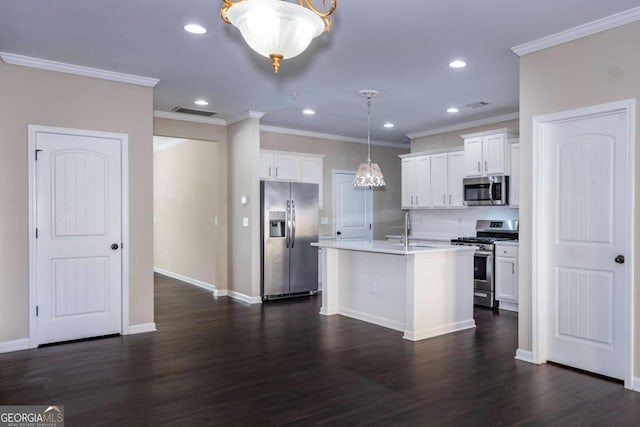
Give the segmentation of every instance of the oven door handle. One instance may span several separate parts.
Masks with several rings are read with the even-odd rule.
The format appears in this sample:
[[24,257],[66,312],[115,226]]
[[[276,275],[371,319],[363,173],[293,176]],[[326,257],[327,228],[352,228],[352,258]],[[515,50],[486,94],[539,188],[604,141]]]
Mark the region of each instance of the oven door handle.
[[493,252],[489,251],[476,251],[474,254],[474,256],[489,257],[493,256]]

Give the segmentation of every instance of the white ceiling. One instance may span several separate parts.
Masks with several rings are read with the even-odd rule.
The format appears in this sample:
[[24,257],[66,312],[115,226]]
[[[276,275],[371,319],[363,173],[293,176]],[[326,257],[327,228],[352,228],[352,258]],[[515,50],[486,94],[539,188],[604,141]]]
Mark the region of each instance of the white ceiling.
[[[426,1],[414,0],[375,1],[369,0],[340,0],[334,16],[332,30],[313,41],[311,47],[299,57],[284,61],[279,74],[273,75],[270,61],[251,51],[235,28],[219,19],[220,0],[119,0],[97,1],[59,0],[0,0],[0,51],[109,70],[158,78],[160,82],[155,89],[155,110],[168,111],[177,106],[215,110],[218,118],[229,119],[249,110],[265,112],[262,124],[361,138],[366,136],[366,112],[363,99],[356,93],[361,89],[376,89],[381,92],[373,101],[372,139],[402,143],[408,134],[518,111],[518,58],[509,48],[638,6],[638,0],[457,0]],[[196,22],[209,29],[205,36],[197,36],[184,32],[183,25]],[[447,65],[453,58],[462,58],[469,64],[465,70],[452,70]],[[491,106],[470,110],[463,105],[477,101],[489,101]],[[206,109],[192,104],[196,98],[205,98],[211,103]],[[315,116],[302,116],[301,110],[308,107],[317,111]],[[459,106],[460,113],[453,115],[444,112],[450,106]],[[397,125],[393,130],[382,129],[384,121],[392,121]]]

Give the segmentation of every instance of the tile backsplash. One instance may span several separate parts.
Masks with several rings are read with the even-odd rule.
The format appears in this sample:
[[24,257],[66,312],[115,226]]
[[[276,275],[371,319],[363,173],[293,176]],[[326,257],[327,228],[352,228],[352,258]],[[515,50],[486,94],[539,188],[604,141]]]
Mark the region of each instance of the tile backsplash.
[[[470,207],[466,209],[434,210],[418,210],[412,211],[412,235],[416,237],[431,237],[436,236],[448,238],[464,236],[474,236],[476,233],[475,228],[477,219],[496,220],[518,220],[518,209],[503,207]],[[398,234],[402,233],[401,229]]]

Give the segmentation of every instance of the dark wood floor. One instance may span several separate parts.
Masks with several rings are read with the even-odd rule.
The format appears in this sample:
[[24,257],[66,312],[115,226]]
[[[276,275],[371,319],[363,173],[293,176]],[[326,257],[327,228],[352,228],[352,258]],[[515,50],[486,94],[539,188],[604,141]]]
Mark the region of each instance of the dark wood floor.
[[624,390],[622,385],[553,365],[535,366],[515,360],[517,317],[513,314],[476,309],[478,328],[414,343],[403,340],[398,332],[339,316],[318,316],[319,304],[317,297],[250,306],[225,298],[214,300],[207,292],[162,276],[156,276],[156,319],[158,332],[66,344],[0,355],[0,404],[64,404],[68,426],[107,425],[214,425],[227,426],[314,425],[445,426],[526,425],[638,425],[640,421],[640,394]]

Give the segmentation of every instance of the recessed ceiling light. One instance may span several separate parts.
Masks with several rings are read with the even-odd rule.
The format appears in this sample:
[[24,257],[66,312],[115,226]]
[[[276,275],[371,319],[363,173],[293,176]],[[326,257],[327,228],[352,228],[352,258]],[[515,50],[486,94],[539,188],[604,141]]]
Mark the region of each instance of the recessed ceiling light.
[[389,122],[388,122],[383,125],[385,129],[386,128],[393,128],[394,126],[394,124]]
[[184,26],[184,30],[191,33],[196,34],[205,34],[207,31],[207,29],[197,24],[188,24]]
[[315,111],[311,109],[304,109],[302,112],[303,114],[308,115],[315,115]]
[[195,101],[194,100],[194,104],[201,106],[206,106],[210,104],[206,101],[207,100],[199,99]]
[[447,112],[450,113],[455,113],[459,112],[459,109],[455,107],[451,107],[447,109]]
[[461,60],[455,60],[451,62],[450,61],[449,66],[452,68],[456,68],[456,69],[460,68],[464,68],[466,66],[466,62]]

